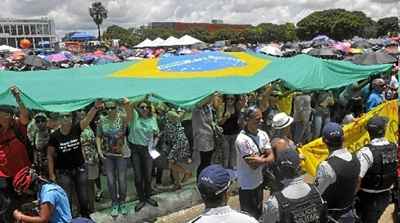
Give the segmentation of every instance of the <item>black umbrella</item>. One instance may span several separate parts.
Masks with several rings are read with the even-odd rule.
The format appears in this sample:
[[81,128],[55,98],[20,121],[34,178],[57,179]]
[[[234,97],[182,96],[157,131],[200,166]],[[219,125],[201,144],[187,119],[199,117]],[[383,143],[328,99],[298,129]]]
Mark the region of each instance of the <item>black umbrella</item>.
[[385,64],[391,64],[396,62],[397,60],[396,58],[386,53],[382,52],[369,52],[371,53],[367,53],[360,55],[354,56],[352,60],[353,63],[363,65]]
[[25,64],[30,65],[36,67],[46,68],[51,66],[51,63],[37,56],[33,55],[29,55],[25,57],[24,62]]
[[338,56],[339,54],[339,53],[336,49],[324,47],[322,48],[315,48],[309,51],[308,54],[313,56],[328,57]]
[[351,47],[354,48],[361,48],[365,49],[373,47],[372,46],[372,44],[366,40],[357,40],[359,41],[355,41],[354,44],[353,42]]

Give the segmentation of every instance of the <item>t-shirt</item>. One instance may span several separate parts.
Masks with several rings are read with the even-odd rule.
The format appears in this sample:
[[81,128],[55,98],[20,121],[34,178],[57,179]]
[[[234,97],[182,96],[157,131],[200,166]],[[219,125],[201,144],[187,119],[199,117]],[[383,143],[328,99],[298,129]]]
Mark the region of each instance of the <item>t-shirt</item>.
[[154,134],[159,132],[159,130],[156,118],[154,115],[148,118],[144,118],[140,117],[139,116],[138,112],[134,109],[133,111],[133,115],[132,120],[129,124],[130,131],[129,132],[128,141],[133,144],[145,146],[148,146],[149,143]]
[[[262,168],[264,167],[261,166],[256,169],[252,169],[247,163],[244,159],[245,156],[252,155],[263,153],[267,150],[270,150],[271,148],[270,140],[266,132],[259,130],[257,136],[247,135],[243,129],[238,136],[235,143],[235,147],[237,152],[237,161],[238,181],[241,188],[245,190],[251,190],[257,188],[263,181]],[[259,144],[258,148],[254,140]]]
[[[11,177],[15,176],[18,171],[24,167],[31,165],[25,144],[18,139],[15,134],[15,130],[13,128],[9,128],[4,134],[0,134],[0,171],[6,175]],[[14,121],[14,123],[12,123],[22,136],[20,137],[27,137],[27,128],[18,121]]]
[[103,142],[102,149],[105,155],[109,155],[125,157],[130,157],[130,151],[126,144],[126,127],[124,123],[124,117],[119,113],[115,120],[112,120],[106,116],[101,117],[99,123],[97,127],[97,136],[102,138]]
[[51,183],[47,183],[47,184],[42,185],[41,189],[38,195],[39,200],[40,204],[50,203],[53,207],[53,211],[52,215],[50,219],[50,223],[69,223],[72,221],[72,217],[70,209],[70,206],[67,194],[66,193],[61,187],[56,184]]
[[81,146],[81,138],[80,140],[82,130],[79,124],[77,124],[72,126],[70,133],[67,135],[63,135],[59,129],[53,133],[50,137],[49,146],[54,146],[56,155],[55,162],[55,169],[68,170],[76,168],[82,166],[84,163],[84,159]]

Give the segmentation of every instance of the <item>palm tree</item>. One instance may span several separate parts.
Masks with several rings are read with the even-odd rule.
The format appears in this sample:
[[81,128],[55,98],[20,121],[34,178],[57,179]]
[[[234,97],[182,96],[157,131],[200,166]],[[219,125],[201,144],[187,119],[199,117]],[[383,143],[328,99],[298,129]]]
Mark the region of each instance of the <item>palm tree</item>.
[[93,20],[97,26],[98,32],[98,40],[101,41],[100,25],[102,24],[103,20],[107,18],[107,9],[103,6],[101,2],[94,2],[93,4],[92,2],[92,7],[90,8],[89,9],[90,16],[94,19]]

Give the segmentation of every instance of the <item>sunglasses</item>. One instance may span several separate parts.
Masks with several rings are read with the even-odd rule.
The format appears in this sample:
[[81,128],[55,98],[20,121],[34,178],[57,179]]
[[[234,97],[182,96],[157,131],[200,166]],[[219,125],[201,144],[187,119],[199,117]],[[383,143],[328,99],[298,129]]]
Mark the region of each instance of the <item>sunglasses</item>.
[[143,110],[146,109],[150,108],[147,106],[140,106],[139,108]]
[[226,100],[234,100],[236,98],[232,97],[227,97]]

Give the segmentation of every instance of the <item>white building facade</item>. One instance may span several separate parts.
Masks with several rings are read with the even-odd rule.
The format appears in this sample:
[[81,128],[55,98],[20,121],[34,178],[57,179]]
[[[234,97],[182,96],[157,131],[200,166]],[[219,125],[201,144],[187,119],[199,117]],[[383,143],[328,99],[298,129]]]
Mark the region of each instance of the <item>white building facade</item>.
[[32,19],[24,19],[4,18],[0,18],[0,45],[6,45],[14,47],[19,48],[19,42],[23,39],[27,39],[31,41],[33,48],[38,48],[42,45],[53,45],[57,40],[55,32],[55,25],[54,20],[48,18]]

